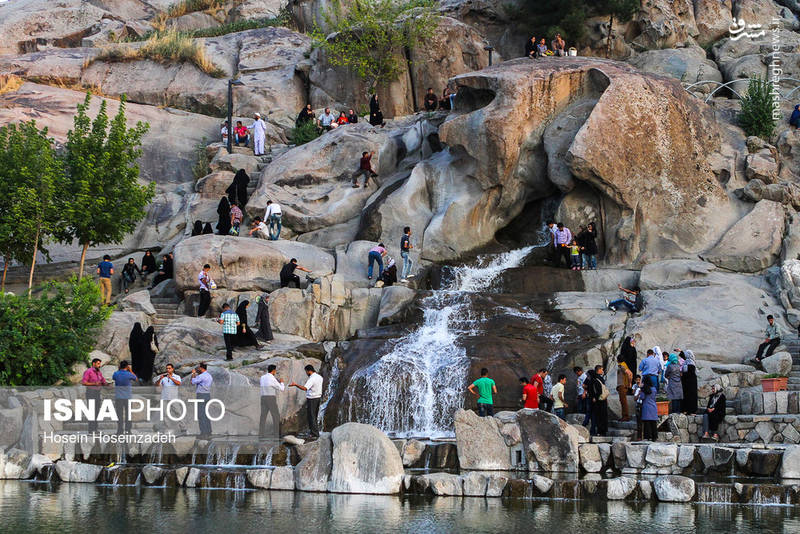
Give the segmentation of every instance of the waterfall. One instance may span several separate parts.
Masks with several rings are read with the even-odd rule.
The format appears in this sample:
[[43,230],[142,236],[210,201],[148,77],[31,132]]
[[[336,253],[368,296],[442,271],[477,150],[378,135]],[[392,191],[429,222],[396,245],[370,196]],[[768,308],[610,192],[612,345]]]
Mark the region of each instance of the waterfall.
[[[503,271],[520,265],[536,246],[530,246],[493,256],[480,258],[478,266],[464,266],[453,268],[446,288],[438,291],[422,300],[423,322],[417,329],[390,343],[387,353],[371,365],[356,372],[346,393],[350,398],[348,420],[359,420],[396,435],[423,435],[432,436],[451,435],[453,414],[462,404],[470,362],[460,341],[462,337],[476,334],[482,321],[474,312],[471,303],[470,293],[491,291]],[[358,402],[352,395],[354,389],[363,393],[364,405],[358,407],[358,416],[353,416],[354,403]]]

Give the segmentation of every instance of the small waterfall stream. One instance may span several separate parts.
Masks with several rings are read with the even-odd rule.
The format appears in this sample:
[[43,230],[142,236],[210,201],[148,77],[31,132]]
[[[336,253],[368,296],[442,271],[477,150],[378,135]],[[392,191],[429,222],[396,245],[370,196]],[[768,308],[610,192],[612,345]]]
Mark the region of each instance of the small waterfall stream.
[[421,325],[415,330],[391,342],[388,352],[373,364],[360,370],[353,375],[350,385],[360,390],[366,392],[365,409],[360,416],[352,414],[353,402],[349,402],[350,410],[348,420],[360,420],[396,435],[418,435],[435,436],[452,435],[452,414],[461,406],[470,362],[460,341],[462,337],[476,334],[483,318],[473,310],[469,293],[490,292],[503,271],[520,265],[536,246],[530,246],[494,256],[482,258],[478,266],[463,266],[451,269],[452,279],[443,290],[435,291],[421,302],[424,317]]

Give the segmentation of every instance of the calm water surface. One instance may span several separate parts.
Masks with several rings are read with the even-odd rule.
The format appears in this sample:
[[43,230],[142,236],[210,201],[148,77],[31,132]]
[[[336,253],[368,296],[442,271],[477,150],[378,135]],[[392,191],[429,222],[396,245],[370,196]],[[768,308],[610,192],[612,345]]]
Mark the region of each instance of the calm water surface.
[[411,498],[259,491],[237,491],[134,487],[105,487],[88,484],[66,484],[54,485],[15,481],[0,481],[0,532],[37,534],[74,532],[91,533],[124,533],[177,532],[241,534],[246,532],[283,533],[516,533],[624,533],[745,532],[800,533],[800,513],[792,507],[753,506],[604,503],[569,501],[532,501],[473,498]]

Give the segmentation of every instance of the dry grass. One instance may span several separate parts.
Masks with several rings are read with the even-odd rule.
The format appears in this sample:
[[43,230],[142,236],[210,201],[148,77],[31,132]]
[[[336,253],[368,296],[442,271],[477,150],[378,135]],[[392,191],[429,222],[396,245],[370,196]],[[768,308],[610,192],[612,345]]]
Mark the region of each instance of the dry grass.
[[194,65],[199,69],[212,77],[221,78],[225,76],[225,72],[220,69],[206,56],[204,47],[189,37],[174,31],[167,32],[153,35],[140,47],[117,45],[106,48],[88,63],[96,61],[118,62],[149,59],[164,64],[171,64],[188,62]]
[[204,11],[212,15],[219,9],[223,7],[224,1],[220,0],[180,0],[180,1],[170,6],[167,13],[170,18],[176,18],[193,12]]
[[12,75],[0,75],[0,94],[17,91],[23,84],[24,80],[18,76]]

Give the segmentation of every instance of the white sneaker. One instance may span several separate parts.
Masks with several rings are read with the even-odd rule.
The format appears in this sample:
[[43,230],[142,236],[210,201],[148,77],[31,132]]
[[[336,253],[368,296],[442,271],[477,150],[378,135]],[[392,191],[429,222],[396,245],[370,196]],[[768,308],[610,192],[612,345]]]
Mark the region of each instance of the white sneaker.
[[402,283],[406,283],[409,281],[405,278],[403,278],[399,281]]
[[608,299],[605,299],[605,304],[606,308],[610,308],[610,303]]
[[409,274],[407,278],[413,278],[416,276],[413,274]]

